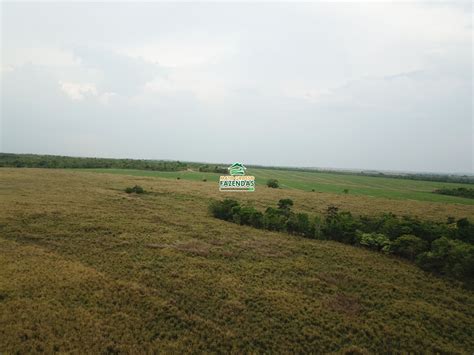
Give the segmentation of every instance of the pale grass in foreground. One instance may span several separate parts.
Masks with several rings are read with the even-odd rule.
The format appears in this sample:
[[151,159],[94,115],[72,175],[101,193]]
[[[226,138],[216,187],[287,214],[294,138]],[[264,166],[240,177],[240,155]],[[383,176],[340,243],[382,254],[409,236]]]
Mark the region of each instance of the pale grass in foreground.
[[[342,352],[353,350],[382,353],[392,351],[473,353],[474,295],[459,284],[427,274],[408,262],[339,243],[311,240],[240,226],[215,219],[207,214],[207,205],[211,199],[222,198],[215,183],[37,169],[0,169],[0,352],[143,352],[157,350],[165,352]],[[388,212],[413,214],[430,219],[473,217],[473,206],[379,199],[364,197],[257,188],[256,192],[234,195],[260,208],[275,204],[281,198],[292,198],[296,209],[312,213],[323,212],[329,204],[360,214]],[[125,194],[124,188],[138,184],[150,193],[140,195]]]

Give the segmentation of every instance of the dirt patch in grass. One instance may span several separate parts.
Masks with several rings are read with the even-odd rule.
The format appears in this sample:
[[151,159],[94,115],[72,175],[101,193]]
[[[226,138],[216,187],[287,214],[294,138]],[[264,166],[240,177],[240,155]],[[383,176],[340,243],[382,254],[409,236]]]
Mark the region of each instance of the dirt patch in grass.
[[340,293],[338,293],[326,301],[326,305],[331,309],[337,312],[343,313],[346,315],[353,317],[359,315],[361,308],[360,302],[358,298]]

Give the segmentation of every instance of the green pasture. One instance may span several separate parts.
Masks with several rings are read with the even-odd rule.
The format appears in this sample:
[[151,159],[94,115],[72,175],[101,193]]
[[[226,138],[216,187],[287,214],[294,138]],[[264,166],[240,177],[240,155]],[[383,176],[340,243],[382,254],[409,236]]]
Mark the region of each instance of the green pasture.
[[[277,179],[282,189],[295,189],[307,191],[326,192],[330,193],[343,194],[346,188],[349,194],[370,196],[401,200],[413,200],[474,205],[474,200],[460,197],[441,195],[432,193],[434,189],[445,187],[459,187],[467,186],[463,184],[413,180],[382,177],[373,177],[345,174],[317,172],[307,172],[254,168],[248,168],[247,175],[255,175],[257,187],[264,187],[267,180],[271,178]],[[106,173],[137,176],[148,176],[175,179],[179,178],[187,180],[201,181],[205,179],[210,182],[218,182],[220,174],[194,171],[185,171],[169,172],[123,169],[78,169],[84,171],[92,171],[102,173]]]

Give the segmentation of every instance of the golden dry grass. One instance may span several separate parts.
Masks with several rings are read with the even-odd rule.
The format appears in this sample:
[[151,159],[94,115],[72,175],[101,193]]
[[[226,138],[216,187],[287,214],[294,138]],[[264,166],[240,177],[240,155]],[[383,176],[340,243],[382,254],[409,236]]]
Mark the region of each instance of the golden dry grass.
[[[236,225],[212,218],[207,212],[208,200],[222,197],[213,183],[37,169],[0,169],[0,352],[74,352],[78,353],[117,352],[130,353],[160,351],[167,353],[185,352],[342,352],[353,349],[372,352],[439,352],[472,353],[474,349],[474,294],[459,284],[435,277],[402,260],[337,243],[311,240]],[[409,201],[398,201],[287,190],[258,189],[255,193],[243,193],[230,195],[263,208],[284,197],[293,198],[296,209],[320,213],[330,204],[361,214],[389,211],[399,214],[416,214],[425,218],[442,219],[448,216],[473,217],[472,206]],[[143,195],[126,195],[123,188],[140,184],[151,193]]]

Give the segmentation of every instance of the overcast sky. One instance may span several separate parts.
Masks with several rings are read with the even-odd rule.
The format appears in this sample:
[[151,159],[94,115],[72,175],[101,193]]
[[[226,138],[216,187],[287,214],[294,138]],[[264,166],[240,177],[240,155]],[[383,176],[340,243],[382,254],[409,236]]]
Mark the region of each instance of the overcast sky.
[[320,3],[306,4],[284,3],[200,3],[104,3],[62,4],[2,3],[1,124],[0,151],[5,152],[162,159],[272,165],[444,172],[474,172],[472,103],[473,99],[472,6],[470,1],[453,3]]

